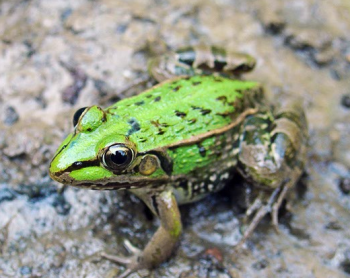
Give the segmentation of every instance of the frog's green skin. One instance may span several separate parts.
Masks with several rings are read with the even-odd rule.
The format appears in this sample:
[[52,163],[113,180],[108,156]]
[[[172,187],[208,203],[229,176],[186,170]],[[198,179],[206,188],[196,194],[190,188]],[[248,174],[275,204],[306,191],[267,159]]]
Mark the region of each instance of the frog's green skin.
[[[92,189],[127,189],[142,199],[156,216],[160,218],[161,225],[143,251],[137,252],[133,258],[114,258],[117,262],[127,263],[127,271],[120,277],[124,277],[137,269],[154,267],[169,257],[181,233],[182,228],[178,205],[195,201],[221,189],[237,170],[254,184],[273,192],[269,206],[257,206],[252,209],[266,210],[265,214],[272,208],[276,215],[287,189],[295,183],[302,171],[305,158],[306,134],[306,123],[302,109],[294,103],[288,103],[273,113],[264,103],[263,91],[260,85],[255,82],[232,80],[221,76],[207,75],[195,75],[167,80],[137,96],[122,100],[104,110],[97,106],[88,107],[79,117],[73,134],[69,135],[56,152],[50,167],[50,177],[62,183]],[[202,47],[200,52],[190,48],[177,52],[175,72],[167,71],[167,77],[179,73],[179,67],[195,69],[185,74],[214,72],[223,70],[223,63],[211,62],[225,60],[225,67],[231,70],[230,75],[237,75],[244,69],[249,70],[254,63],[248,55],[246,66],[238,66],[238,70],[234,72],[235,56],[224,56],[223,52],[206,50]],[[108,166],[105,153],[115,144],[130,150],[130,163],[116,169]],[[151,66],[151,73],[161,72],[163,67],[172,68],[168,65],[171,54],[164,56]],[[249,235],[262,217],[256,216],[245,234],[244,239]]]

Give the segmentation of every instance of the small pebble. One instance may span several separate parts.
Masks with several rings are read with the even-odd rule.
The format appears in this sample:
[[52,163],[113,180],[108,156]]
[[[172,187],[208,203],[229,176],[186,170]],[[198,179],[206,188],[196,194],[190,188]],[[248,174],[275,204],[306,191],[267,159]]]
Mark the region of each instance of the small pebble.
[[64,12],[62,12],[60,17],[62,21],[68,20],[67,19],[73,12],[74,11],[70,8],[67,8],[62,11]]
[[32,273],[32,269],[30,267],[26,266],[23,266],[19,268],[21,276],[22,275],[30,275]]
[[12,201],[16,197],[14,193],[15,192],[13,192],[9,189],[2,189],[4,190],[0,190],[0,203],[4,202],[5,201]]
[[341,100],[342,107],[343,106],[347,108],[350,108],[350,94],[346,94],[345,96],[344,94]]
[[257,270],[261,270],[266,268],[269,264],[267,260],[265,259],[263,259],[253,264],[252,267]]
[[325,228],[329,230],[333,230],[337,231],[338,230],[342,230],[342,226],[336,221],[332,221],[328,223],[325,227]]
[[344,255],[344,259],[342,263],[341,262],[340,266],[345,273],[350,274],[350,251],[349,249],[345,251]]
[[350,64],[350,55],[349,53],[346,57],[347,62],[349,62]]
[[11,106],[10,106],[5,109],[4,117],[3,121],[5,125],[11,126],[16,123],[19,119],[19,116],[15,109]]
[[344,178],[340,180],[339,185],[340,190],[345,194],[348,195],[350,194],[350,179],[348,178]]

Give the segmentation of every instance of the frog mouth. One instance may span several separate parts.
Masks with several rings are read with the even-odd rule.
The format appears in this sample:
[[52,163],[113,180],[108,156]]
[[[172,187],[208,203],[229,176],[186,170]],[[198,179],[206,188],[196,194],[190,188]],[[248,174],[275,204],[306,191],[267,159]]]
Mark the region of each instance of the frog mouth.
[[153,178],[141,176],[119,175],[116,179],[110,178],[106,178],[93,181],[84,180],[80,181],[75,180],[71,177],[69,172],[64,172],[57,175],[57,173],[55,174],[50,173],[51,178],[57,181],[66,185],[73,186],[79,188],[83,188],[95,190],[109,190],[130,189],[141,188],[150,185],[154,186],[158,186],[159,184],[163,184],[169,181],[169,177],[163,177]]
[[72,186],[80,188],[95,190],[110,190],[133,189],[142,188],[148,186],[156,186],[164,184],[165,180],[166,179],[154,179],[150,180],[137,182],[123,183],[114,182],[116,181],[104,183],[94,182],[85,182],[77,184],[71,184]]
[[129,189],[140,188],[148,185],[144,183],[134,183],[130,184],[126,183],[118,183],[112,182],[110,183],[103,184],[99,183],[84,183],[73,185],[72,183],[72,186],[79,188],[89,189],[94,190],[120,190]]

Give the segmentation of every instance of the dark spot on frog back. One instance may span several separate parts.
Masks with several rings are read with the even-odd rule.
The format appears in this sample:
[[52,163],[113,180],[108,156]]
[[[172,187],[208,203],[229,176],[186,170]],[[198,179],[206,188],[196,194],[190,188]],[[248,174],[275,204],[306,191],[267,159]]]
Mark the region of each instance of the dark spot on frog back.
[[160,123],[159,120],[154,121],[153,119],[152,121],[150,121],[152,125],[156,127],[158,130],[157,135],[163,135],[166,131],[167,130],[163,128],[166,128],[170,126],[166,123]]
[[196,123],[197,119],[195,118],[188,120],[188,124],[192,124]]
[[136,107],[137,106],[140,106],[144,104],[145,103],[143,99],[142,101],[135,102]]
[[161,99],[161,97],[159,96],[154,99],[155,102],[159,102]]
[[223,117],[227,117],[234,114],[234,112],[230,111],[232,112],[228,111],[225,111],[221,113],[216,113],[216,115]]
[[187,114],[184,112],[180,112],[182,111],[175,110],[175,115],[178,117],[182,118],[186,117]]
[[166,123],[162,123],[158,121],[160,120],[154,120],[156,121],[152,120],[151,121],[150,120],[151,124],[158,128],[161,127],[168,127],[170,126]]
[[202,115],[206,115],[211,113],[211,109],[202,109],[201,112]]
[[206,155],[206,151],[205,146],[204,148],[201,144],[197,144],[198,149],[199,153],[202,157],[205,157]]
[[211,109],[207,109],[200,107],[195,106],[191,106],[192,109],[195,110],[200,110],[200,112],[202,115],[206,115],[210,113],[211,113],[212,110]]
[[181,89],[181,86],[179,85],[175,87],[172,89],[174,92],[176,92]]
[[132,118],[128,121],[128,125],[129,123],[131,127],[128,131],[127,134],[129,136],[133,134],[141,129],[140,126],[140,125],[136,118]]
[[221,102],[224,104],[228,103],[227,102],[227,97],[225,96],[221,96],[215,99]]

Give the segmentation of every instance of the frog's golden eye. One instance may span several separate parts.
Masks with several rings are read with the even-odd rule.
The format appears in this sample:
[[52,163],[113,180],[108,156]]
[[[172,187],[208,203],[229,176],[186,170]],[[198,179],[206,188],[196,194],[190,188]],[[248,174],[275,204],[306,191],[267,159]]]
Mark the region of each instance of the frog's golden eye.
[[128,166],[129,166],[134,157],[134,151],[131,149],[122,144],[114,144],[116,145],[109,146],[105,151],[102,156],[102,162],[104,166],[108,169],[113,170],[123,170]]
[[83,114],[87,107],[83,107],[83,108],[78,109],[75,113],[73,117],[73,126],[74,128],[77,124],[81,115]]

